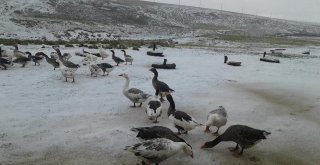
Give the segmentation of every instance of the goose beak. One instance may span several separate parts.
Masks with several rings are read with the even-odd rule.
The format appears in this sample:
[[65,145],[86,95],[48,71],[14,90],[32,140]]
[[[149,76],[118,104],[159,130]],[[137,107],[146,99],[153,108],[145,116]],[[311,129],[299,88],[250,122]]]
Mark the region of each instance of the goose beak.
[[201,149],[207,148],[206,147],[205,143],[204,145],[201,146]]
[[119,76],[123,76],[123,74],[119,74],[121,75],[117,75]]

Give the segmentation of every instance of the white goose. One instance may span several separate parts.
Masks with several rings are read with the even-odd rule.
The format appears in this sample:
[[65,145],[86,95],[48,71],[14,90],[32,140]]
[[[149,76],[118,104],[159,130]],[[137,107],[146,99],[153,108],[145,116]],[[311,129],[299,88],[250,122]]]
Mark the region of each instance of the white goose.
[[130,81],[128,75],[124,73],[125,74],[121,74],[118,76],[124,77],[126,80],[126,82],[123,89],[123,94],[130,100],[134,103],[133,107],[136,107],[135,103],[140,103],[140,108],[142,105],[142,103],[146,101],[151,95],[145,93],[141,90],[136,88],[129,88],[129,85]]
[[95,56],[89,53],[84,53],[84,57],[85,56],[82,60],[83,61],[81,61],[83,65],[88,65],[92,62],[97,61],[97,56]]
[[168,115],[169,119],[173,121],[174,126],[178,129],[178,134],[182,133],[187,134],[188,132],[189,131],[195,128],[195,127],[202,126],[202,124],[201,124],[194,119],[193,117],[182,111],[177,111],[175,108],[175,104],[171,94],[168,94],[166,97],[170,104],[169,108],[168,109]]
[[162,138],[159,138],[155,139],[149,140],[130,146],[128,146],[124,149],[135,154],[138,158],[142,160],[142,164],[146,164],[147,163],[149,164],[154,163],[157,165],[161,162],[173,156],[178,153],[182,150],[185,154],[193,158],[193,154],[192,147],[186,143],[184,142],[174,142],[168,139]]
[[160,100],[160,99],[153,97],[155,98],[150,99],[147,104],[146,111],[146,113],[149,119],[151,120],[155,120],[154,123],[158,123],[157,118],[161,116],[162,112],[162,104]]
[[210,126],[215,126],[219,129],[213,134],[219,136],[218,130],[219,132],[220,127],[224,126],[227,122],[227,113],[224,107],[223,106],[219,106],[219,108],[214,110],[210,112],[209,113],[207,117],[206,128],[204,132],[210,132]]
[[74,80],[72,81],[74,84],[75,80],[75,74],[76,70],[73,68],[66,67],[63,63],[63,61],[62,63],[59,59],[55,60],[59,63],[59,67],[63,77],[65,77],[65,81],[68,82],[68,78],[72,78]]
[[99,53],[102,58],[102,61],[104,58],[108,58],[110,55],[102,48],[102,44],[100,44],[99,51]]

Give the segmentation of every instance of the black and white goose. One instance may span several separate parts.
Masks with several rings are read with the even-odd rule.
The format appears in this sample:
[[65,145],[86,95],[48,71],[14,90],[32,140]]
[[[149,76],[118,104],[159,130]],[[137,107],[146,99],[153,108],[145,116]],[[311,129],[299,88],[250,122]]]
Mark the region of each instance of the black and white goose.
[[155,98],[151,98],[147,103],[146,109],[146,113],[148,117],[150,120],[154,120],[154,123],[158,123],[157,118],[161,116],[162,112],[162,105],[161,101],[158,98],[154,97]]
[[16,48],[13,50],[13,55],[15,58],[26,57],[27,59],[27,55],[23,52],[19,51],[18,46],[18,45],[13,46]]
[[214,126],[217,127],[217,131],[213,134],[215,135],[219,135],[218,130],[219,132],[220,127],[224,126],[227,122],[227,113],[224,107],[223,106],[219,106],[217,109],[210,111],[207,117],[207,122],[205,123],[206,127],[205,132],[210,132],[210,126]]
[[114,68],[111,64],[107,63],[99,63],[101,64],[96,64],[102,69],[103,73],[103,76],[105,76],[106,71],[107,73],[107,77],[111,71],[113,71]]
[[139,89],[135,88],[129,88],[129,85],[130,81],[128,76],[125,72],[124,74],[120,74],[119,76],[124,77],[126,80],[125,84],[123,88],[123,93],[128,99],[134,103],[133,107],[136,107],[135,103],[140,103],[140,108],[142,105],[142,103],[146,101],[151,95],[148,94]]
[[167,84],[163,82],[158,80],[158,73],[156,69],[155,68],[151,68],[150,71],[154,73],[154,76],[152,80],[152,84],[155,90],[156,90],[155,94],[157,97],[160,93],[160,100],[163,101],[163,97],[169,94],[174,91],[174,90],[170,88]]
[[129,55],[127,55],[125,50],[120,50],[125,53],[124,54],[126,65],[129,61],[132,66],[133,58]]
[[[80,65],[72,63],[71,61],[66,61],[64,60],[60,51],[59,48],[55,47],[52,48],[57,52],[57,53],[59,57],[59,61],[62,62],[65,67],[72,69],[75,71],[80,67]],[[57,61],[58,63],[58,60]]]
[[132,128],[131,131],[139,133],[135,136],[138,138],[143,140],[147,140],[159,138],[165,138],[171,140],[175,142],[186,142],[185,140],[181,138],[175,133],[170,129],[166,127],[162,126],[154,126],[150,127],[140,127]]
[[130,146],[128,146],[124,149],[131,152],[140,159],[141,159],[143,163],[142,164],[148,163],[149,164],[154,163],[157,165],[161,162],[175,155],[181,151],[181,150],[187,155],[193,158],[193,152],[191,146],[187,144],[184,142],[175,142],[171,140],[163,138],[159,138],[155,139],[149,140]]
[[175,108],[175,103],[171,94],[168,94],[167,97],[168,102],[169,100],[170,105],[168,109],[168,115],[169,119],[173,121],[174,126],[178,129],[178,134],[184,133],[185,134],[186,134],[191,130],[198,126],[202,126],[202,124],[201,124],[194,119],[193,117],[182,111],[177,111]]
[[26,67],[25,66],[30,60],[31,62],[31,54],[29,54],[28,57],[22,56],[16,56],[16,57],[13,61],[13,63],[17,63],[22,65],[22,67]]
[[46,54],[42,52],[38,52],[37,54],[36,52],[36,56],[44,56],[47,62],[54,67],[54,71],[56,68],[59,68],[59,63],[55,60],[57,59],[49,58],[47,54],[46,56]]
[[118,67],[119,63],[123,63],[125,61],[120,58],[116,56],[115,57],[115,53],[114,50],[110,50],[112,53],[112,58],[117,65]]
[[[200,148],[211,148],[223,141],[232,141],[236,143],[236,147],[231,149],[230,150],[230,151],[235,153],[235,157],[236,156],[242,155],[244,149],[248,149],[248,148],[252,147],[262,140],[266,139],[267,134],[268,135],[272,133],[266,131],[253,128],[243,125],[232,125],[221,135],[212,141],[207,142]],[[240,145],[241,149],[240,152],[237,152],[239,148]]]
[[31,56],[31,59],[34,63],[34,67],[35,66],[38,64],[38,66],[40,66],[40,62],[42,62],[44,57],[39,55],[40,54],[35,54],[35,56],[32,56],[33,55],[29,52],[24,52],[27,54],[29,55],[27,56]]

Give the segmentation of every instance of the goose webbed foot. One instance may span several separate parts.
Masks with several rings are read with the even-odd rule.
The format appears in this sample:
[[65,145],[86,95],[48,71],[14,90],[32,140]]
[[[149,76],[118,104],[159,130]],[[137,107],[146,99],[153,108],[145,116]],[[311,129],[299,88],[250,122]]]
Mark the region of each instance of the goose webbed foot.
[[242,147],[241,146],[241,151],[240,152],[236,152],[236,151],[232,153],[233,156],[239,158],[243,153],[244,148]]
[[210,133],[210,131],[209,126],[206,126],[206,129],[203,131],[206,133]]
[[219,136],[221,134],[218,133],[219,129],[219,127],[216,132],[213,133],[214,136]]
[[157,117],[153,123],[158,123],[157,119]]
[[239,148],[239,145],[237,143],[236,147],[233,148],[233,147],[228,148],[230,152],[237,152]]
[[134,108],[136,107],[135,103],[134,102],[133,106],[130,107]]

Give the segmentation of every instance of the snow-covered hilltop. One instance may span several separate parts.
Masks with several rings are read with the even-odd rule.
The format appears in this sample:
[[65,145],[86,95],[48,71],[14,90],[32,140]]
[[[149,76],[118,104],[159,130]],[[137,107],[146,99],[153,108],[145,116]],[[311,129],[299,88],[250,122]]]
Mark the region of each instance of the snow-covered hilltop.
[[170,38],[176,36],[184,36],[211,35],[224,33],[254,35],[254,36],[267,35],[315,35],[320,36],[320,26],[315,24],[305,23],[260,17],[216,10],[199,8],[155,3],[136,0],[42,0],[9,0],[2,2],[0,9],[0,38],[29,39],[57,40],[58,39],[67,40],[76,39],[80,40],[87,39],[147,39]]

